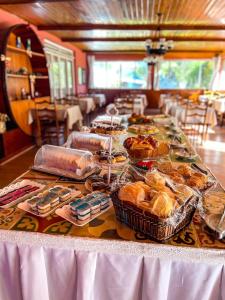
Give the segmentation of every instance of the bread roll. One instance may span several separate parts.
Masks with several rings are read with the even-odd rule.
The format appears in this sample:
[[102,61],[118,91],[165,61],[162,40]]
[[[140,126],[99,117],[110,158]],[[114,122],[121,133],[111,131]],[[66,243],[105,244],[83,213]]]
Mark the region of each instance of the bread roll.
[[166,218],[170,216],[177,205],[175,200],[169,197],[169,195],[165,192],[159,192],[158,194],[154,196],[151,202],[150,202],[152,206],[151,211],[151,212],[157,216],[162,218]]
[[142,188],[139,184],[131,183],[131,184],[129,183],[122,187],[119,192],[119,199],[122,201],[127,201],[131,202],[135,204],[139,203],[140,201],[144,201],[145,199],[145,192],[144,188]]
[[164,186],[166,182],[165,178],[163,177],[158,173],[154,173],[148,172],[146,175],[146,177],[145,182],[151,187],[160,186],[158,187],[163,186]]

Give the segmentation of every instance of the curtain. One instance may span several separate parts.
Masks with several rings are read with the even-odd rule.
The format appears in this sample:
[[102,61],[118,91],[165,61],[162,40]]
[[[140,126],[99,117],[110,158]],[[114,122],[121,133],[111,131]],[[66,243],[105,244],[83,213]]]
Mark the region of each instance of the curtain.
[[147,85],[147,89],[151,90],[153,88],[152,85],[152,81],[153,71],[151,70],[155,67],[153,65],[149,65],[148,63],[148,70]]
[[94,66],[95,56],[93,55],[88,55],[87,59],[88,63],[89,70],[88,83],[89,88],[93,88],[94,86]]
[[154,90],[159,90],[159,77],[160,67],[160,63],[159,61],[157,62],[156,63],[154,67]]
[[215,56],[213,60],[214,60],[214,70],[212,80],[210,85],[210,89],[216,91],[214,90],[219,90],[220,88],[221,83],[220,81],[221,73],[222,59],[220,55],[216,55],[218,56]]

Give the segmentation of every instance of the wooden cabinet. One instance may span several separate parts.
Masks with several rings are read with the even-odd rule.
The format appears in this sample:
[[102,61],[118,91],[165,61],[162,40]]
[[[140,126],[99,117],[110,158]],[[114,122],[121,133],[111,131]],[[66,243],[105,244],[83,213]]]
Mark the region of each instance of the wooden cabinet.
[[[40,41],[31,27],[25,24],[20,24],[10,27],[2,27],[0,30],[0,53],[1,57],[0,66],[0,112],[4,112],[8,114],[10,118],[10,122],[7,123],[7,132],[0,137],[0,158],[12,155],[15,149],[15,153],[27,146],[32,144],[33,142],[31,126],[28,122],[28,116],[29,110],[33,105],[33,99],[36,93],[38,93],[38,97],[50,97],[50,91],[48,71],[46,58]],[[21,45],[18,47],[18,36],[21,40]],[[31,45],[30,49],[27,49],[27,41]],[[22,91],[27,95],[23,95]]]

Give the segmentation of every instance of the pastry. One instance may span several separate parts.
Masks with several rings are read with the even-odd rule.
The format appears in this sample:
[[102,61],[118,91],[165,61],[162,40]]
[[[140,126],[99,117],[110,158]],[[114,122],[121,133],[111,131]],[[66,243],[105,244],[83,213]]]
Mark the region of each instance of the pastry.
[[139,124],[154,123],[152,117],[150,116],[146,116],[142,114],[138,114],[134,113],[131,115],[132,116],[128,118],[128,122],[131,124]]
[[34,193],[36,193],[41,190],[44,186],[28,180],[24,180],[13,184],[12,184],[0,190],[0,207],[3,206],[7,205],[15,201],[20,201],[25,197],[31,196]]
[[127,184],[120,189],[119,191],[119,195],[118,195],[120,200],[122,201],[126,201],[131,202],[135,204],[137,204],[137,203],[145,200],[145,192],[144,188],[139,185],[137,185],[134,183],[132,184]]
[[162,218],[166,218],[169,217],[177,206],[177,205],[176,201],[169,196],[166,192],[160,192],[156,195],[155,195],[151,201],[152,208],[151,206],[151,212],[155,215]]
[[159,132],[159,131],[155,126],[145,125],[132,125],[128,127],[128,131],[133,133],[140,134],[155,134]]
[[169,147],[167,143],[158,141],[151,136],[144,136],[140,135],[136,137],[130,137],[125,140],[123,145],[128,152],[130,156],[141,159],[142,158],[147,158],[160,156],[165,155],[169,153]]
[[192,187],[195,187],[200,189],[204,189],[205,186],[207,182],[207,176],[203,174],[195,172],[194,172],[190,178],[188,179],[187,180],[187,184]]
[[111,164],[120,163],[126,161],[128,156],[126,152],[124,151],[119,152],[113,151],[110,156],[108,151],[97,151],[95,154],[96,159],[101,163]]
[[126,128],[124,126],[116,124],[112,125],[102,124],[97,124],[91,128],[91,133],[107,134],[112,135],[117,135],[121,134],[126,133]]
[[147,173],[146,174],[146,178],[145,180],[148,185],[154,188],[154,187],[158,186],[161,187],[159,186],[164,186],[166,182],[165,178],[163,177],[158,173],[149,172]]
[[179,166],[178,166],[177,170],[179,174],[180,174],[186,177],[190,177],[192,175],[193,171],[189,166],[183,164]]

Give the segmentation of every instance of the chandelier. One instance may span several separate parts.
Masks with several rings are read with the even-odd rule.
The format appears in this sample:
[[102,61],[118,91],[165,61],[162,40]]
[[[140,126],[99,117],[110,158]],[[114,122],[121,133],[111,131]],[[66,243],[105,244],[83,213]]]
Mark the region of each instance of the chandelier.
[[161,38],[160,35],[160,21],[162,14],[160,13],[157,14],[158,20],[158,27],[156,32],[156,36],[154,39],[154,41],[150,39],[146,40],[145,45],[146,49],[146,53],[147,55],[144,59],[144,61],[146,61],[148,65],[153,65],[155,64],[162,59],[165,54],[173,48],[173,41],[171,40],[166,40],[165,38]]

